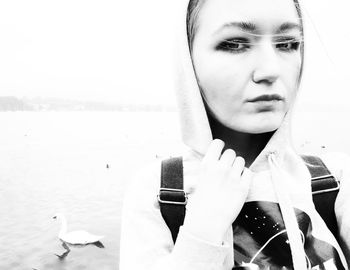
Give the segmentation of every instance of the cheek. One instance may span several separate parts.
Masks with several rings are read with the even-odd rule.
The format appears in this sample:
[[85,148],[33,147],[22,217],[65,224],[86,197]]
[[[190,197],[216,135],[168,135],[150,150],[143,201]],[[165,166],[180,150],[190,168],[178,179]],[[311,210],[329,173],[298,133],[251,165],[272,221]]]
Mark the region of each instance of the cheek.
[[290,65],[289,67],[284,70],[286,70],[284,76],[284,83],[286,87],[288,92],[287,94],[289,97],[291,101],[293,101],[297,95],[300,72],[301,65],[300,61],[295,61],[294,65]]
[[209,99],[211,102],[219,100],[230,100],[235,99],[242,94],[244,84],[246,80],[242,73],[245,69],[238,65],[236,60],[226,55],[224,56],[217,54],[214,56],[202,56],[197,58],[197,61],[194,62],[198,81],[207,99]]

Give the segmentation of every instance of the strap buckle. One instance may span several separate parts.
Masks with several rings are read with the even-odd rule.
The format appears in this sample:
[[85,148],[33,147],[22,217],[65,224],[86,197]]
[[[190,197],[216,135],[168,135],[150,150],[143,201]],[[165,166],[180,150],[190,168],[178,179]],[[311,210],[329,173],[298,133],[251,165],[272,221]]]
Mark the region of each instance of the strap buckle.
[[336,186],[331,187],[329,188],[323,189],[312,191],[312,195],[325,193],[329,192],[336,191],[340,189],[340,182],[334,178],[335,177],[331,174],[329,174],[327,175],[316,177],[311,178],[312,183],[315,183],[316,186],[317,181],[321,181],[328,178],[333,178],[336,185]]
[[167,204],[182,205],[186,205],[187,203],[188,198],[187,195],[183,189],[182,189],[161,188],[160,187],[159,194],[158,196],[157,194],[157,198],[159,202],[160,203]]

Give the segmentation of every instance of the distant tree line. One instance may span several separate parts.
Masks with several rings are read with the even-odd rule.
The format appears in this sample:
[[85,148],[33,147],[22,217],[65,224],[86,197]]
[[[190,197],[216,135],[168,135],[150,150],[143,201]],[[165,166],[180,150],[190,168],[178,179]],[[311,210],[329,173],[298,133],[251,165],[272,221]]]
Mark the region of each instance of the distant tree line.
[[158,104],[121,104],[98,102],[93,102],[91,101],[87,102],[55,98],[44,98],[40,97],[34,98],[19,98],[11,96],[0,96],[0,112],[3,111],[174,111],[175,108]]
[[0,111],[29,111],[33,110],[33,108],[22,100],[18,98],[10,96],[2,96],[4,97],[0,97]]

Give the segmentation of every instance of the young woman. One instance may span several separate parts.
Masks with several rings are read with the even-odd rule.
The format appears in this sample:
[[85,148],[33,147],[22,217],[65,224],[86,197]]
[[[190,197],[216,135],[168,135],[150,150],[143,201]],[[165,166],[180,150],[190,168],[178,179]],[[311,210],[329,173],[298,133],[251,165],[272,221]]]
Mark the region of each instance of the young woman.
[[334,206],[339,228],[338,242],[316,210],[312,198],[310,173],[303,160],[293,149],[290,139],[290,114],[297,94],[303,68],[303,23],[299,2],[295,0],[182,0],[179,42],[178,85],[177,89],[181,115],[183,140],[190,150],[183,155],[184,189],[188,197],[185,219],[174,244],[171,233],[161,214],[158,199],[160,176],[160,164],[141,173],[130,187],[125,199],[122,225],[120,269],[231,269],[249,265],[264,269],[348,269],[350,237],[350,212],[345,211],[350,205],[350,182],[349,157],[340,155],[330,155],[323,157],[324,164],[342,184]]

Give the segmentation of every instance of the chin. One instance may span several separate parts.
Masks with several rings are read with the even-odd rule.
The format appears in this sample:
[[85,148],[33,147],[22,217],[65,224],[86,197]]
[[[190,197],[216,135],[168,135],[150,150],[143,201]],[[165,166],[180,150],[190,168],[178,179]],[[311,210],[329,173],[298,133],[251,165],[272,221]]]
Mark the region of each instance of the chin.
[[280,125],[268,125],[264,126],[260,125],[259,126],[248,128],[244,131],[243,132],[254,134],[258,134],[270,132],[274,131],[278,129]]
[[284,118],[284,114],[280,114],[282,115],[275,115],[268,117],[248,117],[238,123],[234,125],[230,125],[230,129],[231,128],[237,131],[246,133],[257,134],[275,131],[276,130],[280,127],[282,123]]

